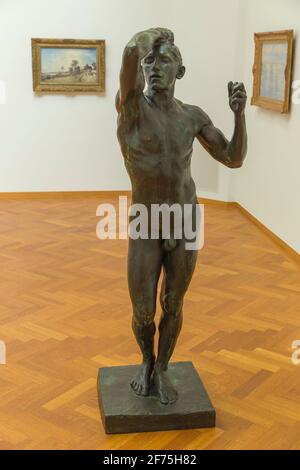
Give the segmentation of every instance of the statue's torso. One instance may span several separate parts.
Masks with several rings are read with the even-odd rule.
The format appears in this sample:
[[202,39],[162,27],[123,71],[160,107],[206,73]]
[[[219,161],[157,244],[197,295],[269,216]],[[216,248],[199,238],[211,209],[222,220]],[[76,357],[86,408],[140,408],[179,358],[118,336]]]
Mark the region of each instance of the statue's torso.
[[145,203],[190,203],[196,198],[195,185],[191,175],[190,166],[194,139],[197,133],[199,124],[187,106],[174,99],[173,107],[164,112],[148,102],[144,95],[140,95],[121,108],[118,120],[118,137],[125,162],[126,168],[131,180],[134,202]]

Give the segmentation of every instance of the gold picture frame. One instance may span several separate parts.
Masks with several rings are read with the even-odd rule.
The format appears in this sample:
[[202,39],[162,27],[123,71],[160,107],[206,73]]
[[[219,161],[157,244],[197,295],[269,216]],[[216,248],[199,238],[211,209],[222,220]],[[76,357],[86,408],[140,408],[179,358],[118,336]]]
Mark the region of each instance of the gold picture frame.
[[52,39],[31,38],[32,54],[33,91],[37,93],[62,93],[66,94],[85,93],[103,93],[105,90],[105,40]]
[[255,59],[253,69],[253,96],[250,104],[283,113],[289,113],[291,88],[292,71],[293,51],[294,34],[293,30],[285,30],[283,31],[261,33],[255,33],[254,37],[255,43]]

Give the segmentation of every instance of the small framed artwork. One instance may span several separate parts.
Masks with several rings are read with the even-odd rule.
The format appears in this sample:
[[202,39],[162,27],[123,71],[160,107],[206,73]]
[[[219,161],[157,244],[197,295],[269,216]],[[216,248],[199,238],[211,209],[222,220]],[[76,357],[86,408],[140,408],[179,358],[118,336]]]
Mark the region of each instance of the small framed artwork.
[[251,104],[283,113],[288,113],[290,106],[290,99],[292,72],[293,44],[294,38],[293,29],[284,31],[264,33],[257,33],[254,35],[255,43],[255,62],[253,68],[254,83],[253,84],[253,95]]
[[31,41],[32,49],[33,90],[38,93],[89,93],[101,93],[105,91],[105,40],[83,40],[61,39],[42,39],[34,38]]

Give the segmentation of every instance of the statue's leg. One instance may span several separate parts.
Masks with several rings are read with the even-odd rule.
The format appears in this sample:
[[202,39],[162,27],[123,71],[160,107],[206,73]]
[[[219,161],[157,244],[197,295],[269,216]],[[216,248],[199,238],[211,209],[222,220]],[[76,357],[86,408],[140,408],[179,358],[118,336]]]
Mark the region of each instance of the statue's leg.
[[168,378],[167,372],[168,364],[174,350],[182,325],[182,311],[184,295],[190,283],[196,263],[198,251],[186,251],[185,246],[185,240],[178,240],[176,248],[165,254],[163,262],[164,270],[164,277],[160,297],[162,312],[159,327],[159,338],[158,355],[153,377],[159,395],[160,401],[164,404],[172,403],[176,401],[177,397],[176,391],[171,384]]
[[129,239],[128,262],[128,279],[129,291],[132,303],[133,311],[132,327],[136,339],[142,353],[142,363],[137,374],[131,381],[131,386],[136,394],[146,396],[149,394],[150,380],[155,361],[154,348],[154,344],[155,326],[154,319],[156,307],[157,287],[162,265],[162,253],[161,242],[158,240],[135,240]]

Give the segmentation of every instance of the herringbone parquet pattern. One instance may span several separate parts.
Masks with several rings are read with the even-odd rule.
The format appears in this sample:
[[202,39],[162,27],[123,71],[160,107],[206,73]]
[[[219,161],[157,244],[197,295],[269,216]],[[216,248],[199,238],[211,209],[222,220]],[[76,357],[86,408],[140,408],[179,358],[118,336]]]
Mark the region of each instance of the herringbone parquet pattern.
[[300,449],[300,368],[291,364],[292,342],[300,338],[300,268],[234,207],[206,206],[206,239],[189,292],[186,297],[184,325],[173,360],[192,360],[203,379],[217,410],[217,429],[210,430],[106,436],[103,431],[97,404],[96,379],[99,366],[137,364],[140,358],[130,327],[131,312],[126,280],[126,241],[99,241],[95,234],[97,205],[102,202],[98,196],[77,197],[50,196],[42,199],[0,200],[0,255],[1,261],[0,284],[1,299],[0,312],[0,339],[7,344],[7,365],[0,365],[0,449],[206,449]]

